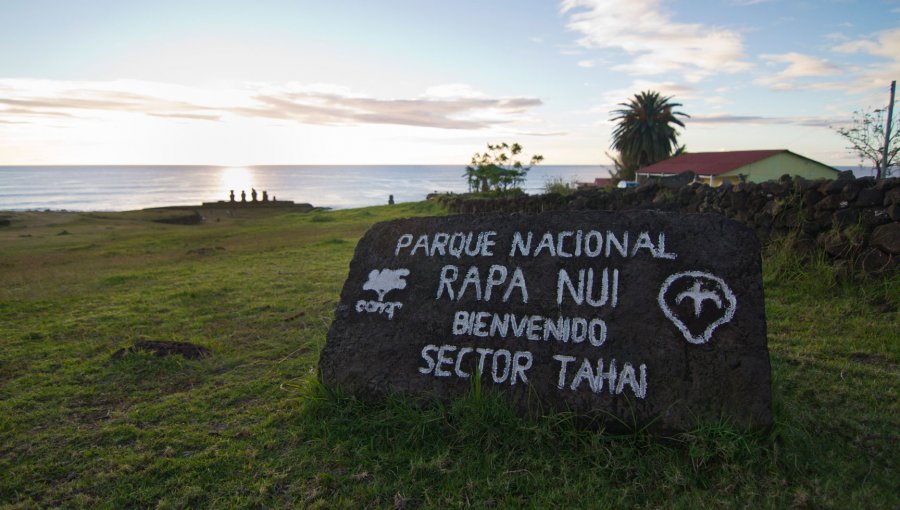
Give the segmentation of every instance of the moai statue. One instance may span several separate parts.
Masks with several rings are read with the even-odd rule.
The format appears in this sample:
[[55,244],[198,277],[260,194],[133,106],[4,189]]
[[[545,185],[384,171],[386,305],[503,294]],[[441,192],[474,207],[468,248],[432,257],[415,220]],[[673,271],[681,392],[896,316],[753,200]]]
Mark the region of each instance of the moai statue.
[[389,199],[388,203],[389,205],[393,205],[395,203],[393,194],[389,195]]
[[246,203],[246,194],[245,190],[242,190],[241,193],[241,201],[242,203]]
[[262,193],[262,200],[263,202],[267,202],[269,201],[268,196],[268,194],[266,190],[265,189]]
[[253,189],[252,187],[251,192],[252,202],[257,202],[257,192],[254,187]]
[[235,202],[235,195],[234,190],[230,190],[230,202]]

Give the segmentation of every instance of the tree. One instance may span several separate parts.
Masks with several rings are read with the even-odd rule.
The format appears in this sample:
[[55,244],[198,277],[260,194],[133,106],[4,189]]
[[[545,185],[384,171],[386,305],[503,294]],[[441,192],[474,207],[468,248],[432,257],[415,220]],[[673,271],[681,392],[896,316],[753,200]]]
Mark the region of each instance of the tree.
[[607,153],[605,154],[613,161],[614,169],[611,174],[611,178],[614,183],[621,181],[634,181],[638,167],[636,161],[630,159],[628,155],[620,153],[618,156],[611,155]]
[[858,110],[854,112],[851,124],[847,127],[839,127],[834,130],[849,142],[848,150],[857,154],[861,164],[867,160],[876,169],[876,178],[890,177],[892,167],[897,166],[900,149],[900,127],[896,123],[891,129],[891,133],[889,138],[887,156],[887,165],[884,166],[885,133],[886,109],[877,109],[866,112]]
[[616,176],[632,179],[636,170],[668,158],[676,151],[684,151],[683,147],[679,148],[677,138],[678,132],[673,125],[684,127],[684,123],[679,117],[690,117],[687,114],[673,110],[683,104],[670,102],[671,97],[664,97],[653,91],[646,91],[635,95],[628,103],[619,103],[623,108],[611,112],[613,121],[618,123],[613,132],[612,148],[619,152],[619,157],[612,157],[617,169]]
[[505,192],[522,184],[528,171],[543,160],[543,155],[534,155],[526,166],[517,158],[523,151],[522,146],[517,143],[510,144],[502,143],[500,144],[487,144],[488,150],[483,153],[477,153],[472,157],[470,166],[466,166],[466,176],[470,191],[475,192]]

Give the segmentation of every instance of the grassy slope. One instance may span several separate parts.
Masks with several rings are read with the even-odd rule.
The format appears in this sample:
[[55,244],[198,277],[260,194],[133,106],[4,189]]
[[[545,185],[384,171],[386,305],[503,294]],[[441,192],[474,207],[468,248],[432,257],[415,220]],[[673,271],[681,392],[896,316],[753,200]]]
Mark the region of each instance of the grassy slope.
[[[398,206],[320,213],[228,217],[214,214],[206,225],[183,226],[148,223],[144,214],[22,214],[0,234],[0,507],[84,506],[181,508],[185,506],[418,507],[520,507],[723,506],[896,508],[898,504],[898,389],[900,283],[896,280],[854,286],[834,284],[832,273],[821,263],[803,267],[783,253],[768,257],[766,287],[777,424],[771,435],[755,438],[718,425],[660,441],[640,435],[612,436],[578,429],[565,414],[530,422],[517,419],[490,395],[474,395],[448,408],[413,409],[399,401],[368,404],[329,394],[315,383],[313,370],[357,239],[372,222],[403,216],[442,213],[425,203]],[[114,361],[109,355],[139,339],[191,341],[213,349],[214,356],[198,361],[133,354]]]

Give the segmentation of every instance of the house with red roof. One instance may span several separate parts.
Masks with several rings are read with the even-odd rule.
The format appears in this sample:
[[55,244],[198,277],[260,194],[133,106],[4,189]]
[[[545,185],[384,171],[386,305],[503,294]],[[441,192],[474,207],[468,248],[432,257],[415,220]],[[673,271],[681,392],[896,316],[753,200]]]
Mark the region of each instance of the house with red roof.
[[712,186],[718,186],[728,179],[733,185],[743,180],[751,182],[760,182],[777,179],[783,175],[799,176],[809,179],[836,179],[839,171],[832,167],[786,150],[777,150],[730,151],[686,153],[640,169],[636,173],[638,179],[653,177],[665,177],[691,171],[696,175],[697,179]]

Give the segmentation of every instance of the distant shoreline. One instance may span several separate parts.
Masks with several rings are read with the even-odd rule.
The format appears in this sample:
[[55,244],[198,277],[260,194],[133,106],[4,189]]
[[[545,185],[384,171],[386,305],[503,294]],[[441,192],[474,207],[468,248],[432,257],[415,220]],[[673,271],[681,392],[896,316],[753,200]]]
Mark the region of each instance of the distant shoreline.
[[[333,209],[352,209],[388,203],[392,195],[396,203],[421,201],[434,192],[462,193],[468,191],[462,165],[402,166],[342,166],[338,165],[276,166],[249,168],[201,166],[180,167],[166,166],[38,166],[20,167],[0,166],[0,211],[113,212],[130,211],[162,207],[199,207],[183,205],[210,203],[228,199],[232,190],[238,199],[243,190],[249,203],[251,190],[268,191],[269,197]],[[540,165],[533,168],[526,179],[524,190],[530,194],[542,193],[546,182],[560,179],[565,182],[589,182],[609,176],[610,167],[602,165]],[[870,175],[868,170],[845,166],[836,168],[853,170],[857,176]]]

